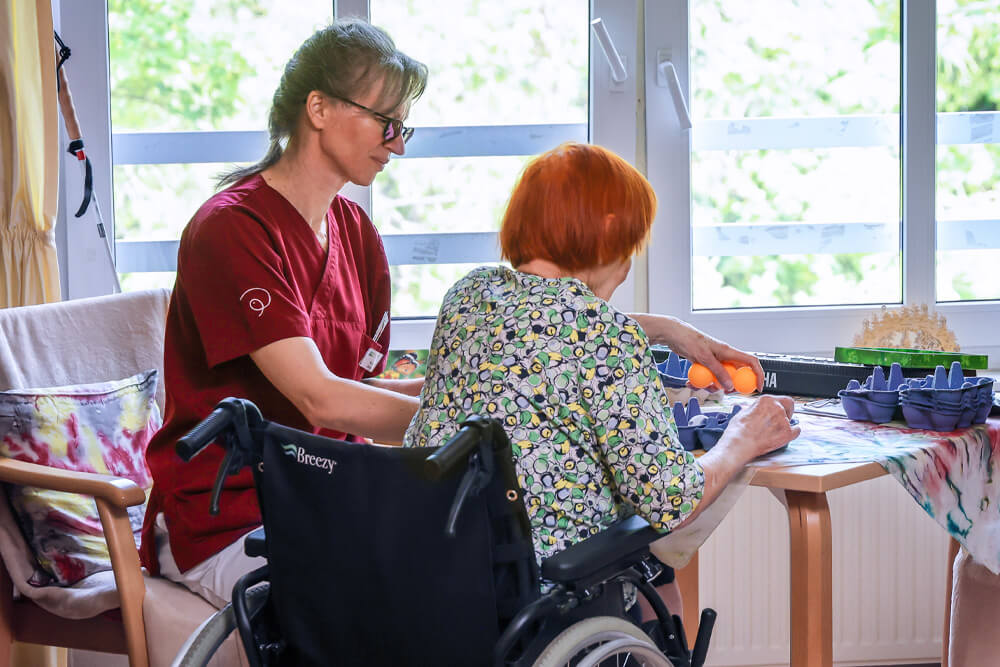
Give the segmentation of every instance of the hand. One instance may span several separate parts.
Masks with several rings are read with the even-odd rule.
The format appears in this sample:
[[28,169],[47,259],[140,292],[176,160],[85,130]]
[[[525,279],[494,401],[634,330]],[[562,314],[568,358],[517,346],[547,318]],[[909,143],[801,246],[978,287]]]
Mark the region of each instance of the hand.
[[695,510],[681,525],[686,525],[715,500],[722,491],[751,460],[784,446],[800,434],[800,427],[789,424],[795,405],[790,397],[764,395],[748,407],[743,409],[732,418],[718,443],[699,459],[705,478],[702,500]]
[[707,367],[717,379],[725,391],[730,392],[734,390],[732,378],[722,365],[724,361],[732,362],[737,366],[749,366],[755,374],[758,392],[763,389],[764,374],[759,360],[751,354],[739,350],[702,332],[691,325],[676,318],[661,315],[639,314],[633,316],[648,334],[652,342],[666,345],[679,355],[693,362],[699,363]]
[[784,446],[800,434],[800,427],[789,423],[794,411],[794,402],[791,398],[784,396],[763,395],[748,407],[743,409],[733,417],[725,431],[719,445],[725,441],[727,446],[746,462]]

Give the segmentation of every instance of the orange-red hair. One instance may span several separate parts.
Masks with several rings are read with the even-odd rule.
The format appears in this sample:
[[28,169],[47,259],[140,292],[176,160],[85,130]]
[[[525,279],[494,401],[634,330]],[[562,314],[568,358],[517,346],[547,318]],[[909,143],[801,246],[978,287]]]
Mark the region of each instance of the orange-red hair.
[[646,179],[624,159],[599,146],[569,142],[563,144],[531,161],[525,168],[511,196],[501,225],[500,240],[503,257],[516,267],[534,259],[543,259],[569,270],[578,270],[625,260],[640,250],[648,238],[656,208],[656,195]]

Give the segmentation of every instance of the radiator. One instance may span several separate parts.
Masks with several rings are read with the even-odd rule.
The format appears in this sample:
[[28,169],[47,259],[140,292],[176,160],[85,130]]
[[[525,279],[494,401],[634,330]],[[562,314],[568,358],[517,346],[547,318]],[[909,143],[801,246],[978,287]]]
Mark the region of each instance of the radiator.
[[[948,536],[909,496],[893,478],[882,477],[828,493],[833,537],[833,658],[837,665],[905,664],[939,662],[941,649]],[[719,614],[707,663],[713,666],[761,665],[787,665],[789,640],[789,535],[787,513],[768,490],[751,487],[700,551],[700,605],[714,607]]]

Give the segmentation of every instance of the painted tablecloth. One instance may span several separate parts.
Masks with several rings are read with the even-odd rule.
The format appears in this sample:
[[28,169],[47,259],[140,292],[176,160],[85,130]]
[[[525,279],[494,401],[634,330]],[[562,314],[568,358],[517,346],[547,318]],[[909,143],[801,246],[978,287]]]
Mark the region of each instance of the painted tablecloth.
[[907,428],[904,424],[893,422],[884,425],[799,413],[798,417],[802,434],[786,448],[752,462],[752,467],[877,461],[895,478],[930,516],[969,551],[973,558],[996,574],[1000,574],[1000,475],[996,469],[1000,446],[1000,419],[992,418],[984,424],[946,433]]

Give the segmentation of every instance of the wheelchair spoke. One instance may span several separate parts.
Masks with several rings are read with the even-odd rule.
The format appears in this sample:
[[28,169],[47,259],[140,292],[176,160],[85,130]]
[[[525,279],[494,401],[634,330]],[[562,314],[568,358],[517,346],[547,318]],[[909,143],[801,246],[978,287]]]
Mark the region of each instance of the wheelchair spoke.
[[536,662],[536,667],[636,667],[640,665],[647,667],[671,667],[671,663],[640,628],[622,619],[615,617],[594,617],[576,623],[565,630],[544,650]]

